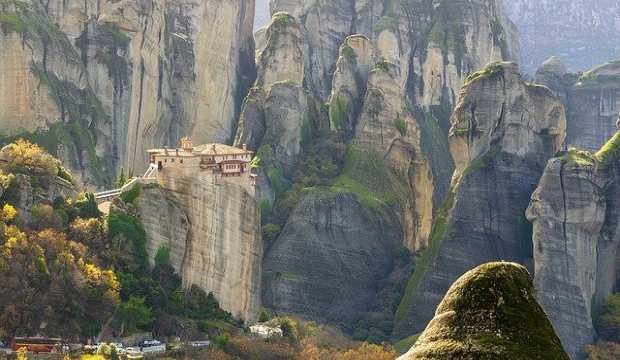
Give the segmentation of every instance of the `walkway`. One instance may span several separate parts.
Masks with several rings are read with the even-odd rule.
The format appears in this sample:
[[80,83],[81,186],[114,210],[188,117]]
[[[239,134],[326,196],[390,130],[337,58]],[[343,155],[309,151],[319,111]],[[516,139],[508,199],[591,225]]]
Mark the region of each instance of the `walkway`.
[[94,194],[96,202],[99,203],[109,201],[120,196],[124,192],[131,190],[135,184],[140,183],[144,183],[151,182],[157,178],[153,176],[157,170],[157,164],[151,164],[143,176],[139,177],[134,177],[128,182],[120,188],[101,192]]

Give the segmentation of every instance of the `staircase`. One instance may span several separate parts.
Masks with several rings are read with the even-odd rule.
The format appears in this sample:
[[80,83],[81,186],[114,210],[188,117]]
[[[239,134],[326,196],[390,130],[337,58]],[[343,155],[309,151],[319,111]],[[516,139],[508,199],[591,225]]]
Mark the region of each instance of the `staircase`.
[[118,197],[124,192],[132,189],[135,184],[140,183],[149,182],[157,178],[153,176],[157,170],[157,164],[150,164],[149,168],[146,171],[143,176],[139,177],[135,177],[131,179],[124,185],[120,188],[96,193],[94,195],[96,202],[99,203],[106,202]]

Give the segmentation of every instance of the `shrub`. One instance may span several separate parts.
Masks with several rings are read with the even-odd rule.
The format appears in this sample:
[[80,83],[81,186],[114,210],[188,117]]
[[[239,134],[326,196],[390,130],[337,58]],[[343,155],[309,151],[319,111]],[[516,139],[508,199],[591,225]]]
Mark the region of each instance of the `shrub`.
[[399,132],[402,137],[406,136],[407,134],[408,127],[406,122],[398,115],[394,122],[394,125]]
[[612,295],[606,300],[596,321],[600,337],[606,340],[620,342],[620,293]]
[[152,309],[145,304],[145,298],[140,298],[133,296],[131,296],[128,301],[120,305],[117,311],[118,318],[124,323],[126,328],[130,330],[130,331],[140,329],[148,330],[150,325],[152,325],[154,318],[152,311]]
[[276,224],[265,224],[267,225],[262,226],[262,234],[263,238],[266,243],[271,244],[275,241],[280,234],[282,230],[281,226]]
[[170,248],[166,246],[162,246],[160,247],[159,247],[155,256],[154,261],[156,266],[169,265],[170,263]]
[[4,147],[0,152],[0,158],[7,161],[7,167],[10,172],[20,173],[28,175],[33,175],[54,176],[58,175],[59,161],[49,154],[42,148],[35,144],[31,143],[26,140],[20,139],[15,142]]

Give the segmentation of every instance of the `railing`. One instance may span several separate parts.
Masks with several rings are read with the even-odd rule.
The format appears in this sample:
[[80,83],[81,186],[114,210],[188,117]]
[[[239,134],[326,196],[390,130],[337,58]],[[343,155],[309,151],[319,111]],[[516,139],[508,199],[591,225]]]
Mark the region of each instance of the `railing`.
[[115,198],[119,196],[124,192],[130,190],[135,184],[144,180],[154,180],[153,175],[158,169],[156,164],[150,164],[149,168],[146,170],[145,174],[141,177],[134,177],[128,182],[120,188],[101,192],[94,194],[96,202],[103,202]]

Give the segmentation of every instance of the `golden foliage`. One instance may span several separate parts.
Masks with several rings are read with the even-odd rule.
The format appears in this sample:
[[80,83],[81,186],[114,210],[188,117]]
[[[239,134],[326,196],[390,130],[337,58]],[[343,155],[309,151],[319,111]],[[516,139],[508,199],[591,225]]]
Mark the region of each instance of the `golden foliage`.
[[22,139],[20,139],[15,142],[4,147],[0,152],[0,159],[6,160],[9,172],[16,172],[38,175],[57,176],[59,167],[59,161],[49,154],[43,149],[37,145]]
[[12,222],[15,218],[17,211],[13,206],[9,204],[5,204],[0,212],[0,222],[8,223]]

